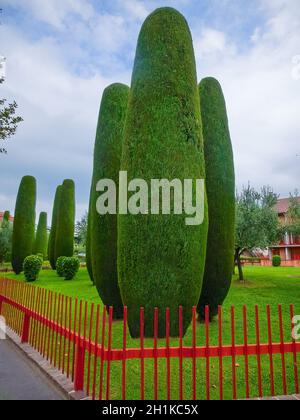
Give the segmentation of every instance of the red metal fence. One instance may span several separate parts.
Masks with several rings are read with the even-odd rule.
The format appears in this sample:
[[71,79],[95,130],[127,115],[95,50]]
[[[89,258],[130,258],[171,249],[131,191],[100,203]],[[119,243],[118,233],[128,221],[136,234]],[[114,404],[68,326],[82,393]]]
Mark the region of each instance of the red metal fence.
[[[124,320],[117,323],[113,321],[113,307],[107,314],[105,309],[91,302],[81,301],[29,284],[3,278],[0,282],[0,315],[4,316],[8,326],[20,336],[23,343],[28,343],[53,365],[74,382],[74,390],[83,391],[93,399],[155,399],[233,399],[267,395],[299,393],[299,370],[298,362],[300,346],[292,337],[294,306],[288,308],[288,331],[286,331],[282,306],[276,307],[276,324],[272,318],[271,306],[266,306],[264,316],[266,344],[261,341],[261,313],[257,305],[254,309],[254,316],[249,325],[247,306],[243,306],[241,316],[237,316],[235,308],[231,308],[230,314],[226,314],[226,321],[220,306],[217,324],[213,326],[216,334],[212,337],[209,319],[209,307],[206,308],[205,322],[201,325],[197,322],[195,307],[192,313],[192,323],[189,335],[191,341],[187,346],[186,339],[182,335],[182,307],[178,309],[179,338],[175,340],[169,336],[170,310],[166,309],[166,336],[164,340],[158,339],[158,330],[159,310],[154,308],[154,338],[150,340],[144,338],[144,312],[142,307],[140,314],[140,339],[134,341],[129,337],[127,325],[127,307],[124,308]],[[254,332],[255,342],[251,343],[249,339],[250,326]],[[199,345],[199,327],[203,335],[203,345]],[[224,344],[224,336],[230,340],[230,344]],[[279,326],[275,334],[274,324]],[[278,337],[278,342],[274,342],[274,336]]]

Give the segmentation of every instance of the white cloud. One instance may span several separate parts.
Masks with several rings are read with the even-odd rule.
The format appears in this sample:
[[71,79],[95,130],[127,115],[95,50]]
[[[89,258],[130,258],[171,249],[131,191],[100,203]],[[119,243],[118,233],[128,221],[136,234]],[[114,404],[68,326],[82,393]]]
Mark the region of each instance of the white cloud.
[[[217,51],[217,54],[203,56],[203,52],[196,51],[199,76],[203,77],[209,75],[217,77],[222,84],[226,98],[236,163],[237,181],[239,187],[249,181],[256,185],[269,184],[284,196],[299,186],[300,170],[299,160],[296,156],[300,149],[299,143],[300,121],[299,117],[300,101],[300,80],[292,79],[292,58],[295,54],[300,52],[300,19],[293,18],[295,2],[277,1],[263,1],[263,6],[268,18],[266,25],[256,29],[252,37],[252,44],[248,50],[241,52],[231,47],[225,35],[217,34],[213,31],[210,36],[202,38],[210,41],[203,44],[205,52]],[[202,40],[195,48],[201,47]]]
[[147,16],[151,11],[152,10],[148,10],[142,2],[138,0],[121,0],[120,2],[120,6],[131,16],[135,18],[137,18],[141,20],[145,19]]
[[70,13],[76,15],[84,20],[88,20],[93,16],[95,12],[91,4],[85,0],[41,0],[18,0],[3,0],[3,6],[7,5],[22,8],[27,13],[31,14],[34,18],[51,25],[59,29],[63,29],[65,20]]

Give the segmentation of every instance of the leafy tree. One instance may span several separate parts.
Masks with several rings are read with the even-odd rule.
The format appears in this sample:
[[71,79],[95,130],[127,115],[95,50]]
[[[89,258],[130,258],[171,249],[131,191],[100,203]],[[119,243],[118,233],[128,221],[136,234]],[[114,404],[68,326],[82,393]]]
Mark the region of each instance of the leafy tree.
[[[4,141],[15,135],[17,128],[18,124],[24,120],[21,117],[16,115],[16,111],[18,107],[17,103],[15,102],[8,104],[6,104],[7,100],[5,99],[0,99],[0,141]],[[0,147],[0,153],[7,153],[5,148]],[[0,86],[4,82],[4,78],[0,78]]]
[[75,231],[75,243],[84,247],[86,246],[87,238],[87,225],[88,213],[86,212],[84,216],[80,219],[82,220],[76,222]]
[[7,257],[11,251],[12,237],[12,227],[10,223],[4,220],[0,227],[0,263],[1,265],[6,261]]
[[249,186],[244,188],[241,194],[237,195],[236,204],[236,229],[235,252],[235,261],[239,270],[239,278],[242,282],[244,278],[241,261],[241,256],[245,250],[253,250],[257,248],[263,249],[274,244],[278,241],[279,233],[279,223],[277,214],[274,207],[279,197],[274,193],[270,187],[263,187],[260,192]]

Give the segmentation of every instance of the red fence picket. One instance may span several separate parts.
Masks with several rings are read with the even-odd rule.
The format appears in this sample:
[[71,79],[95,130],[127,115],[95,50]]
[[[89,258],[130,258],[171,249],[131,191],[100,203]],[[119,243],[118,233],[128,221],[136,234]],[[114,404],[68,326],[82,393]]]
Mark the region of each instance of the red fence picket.
[[[126,401],[129,377],[132,369],[128,369],[128,361],[137,360],[140,385],[139,398],[159,400],[159,385],[164,385],[166,399],[184,399],[187,388],[191,389],[192,397],[195,401],[201,392],[205,392],[205,399],[213,399],[213,389],[217,390],[215,397],[220,399],[229,398],[225,393],[231,388],[233,399],[255,396],[263,397],[265,390],[263,384],[263,373],[269,375],[270,386],[267,395],[275,396],[276,383],[282,382],[282,393],[287,394],[293,386],[294,393],[299,393],[299,362],[300,344],[293,336],[289,342],[285,342],[283,308],[280,304],[277,309],[278,315],[278,334],[280,342],[274,342],[274,325],[272,321],[270,304],[266,308],[267,343],[261,343],[262,316],[258,306],[254,306],[254,323],[255,343],[250,343],[249,336],[250,326],[248,319],[247,306],[243,306],[241,322],[242,331],[238,331],[238,318],[235,308],[231,307],[229,328],[231,344],[224,344],[224,312],[220,306],[218,310],[217,345],[211,345],[212,340],[209,307],[205,308],[204,333],[204,345],[200,346],[197,342],[199,338],[196,308],[192,308],[191,343],[186,346],[183,334],[183,307],[178,308],[178,320],[179,342],[175,347],[170,344],[174,341],[170,336],[171,313],[169,307],[164,314],[158,308],[154,308],[154,328],[153,347],[148,346],[149,341],[145,337],[145,312],[143,307],[140,311],[140,339],[135,348],[129,348],[127,321],[128,311],[125,306],[123,322],[119,323],[122,327],[122,348],[113,348],[114,335],[113,308],[103,308],[102,318],[100,306],[69,297],[14,280],[0,279],[0,315],[4,316],[8,327],[20,336],[21,342],[28,343],[55,367],[73,381],[75,390],[84,392],[92,399],[109,400],[114,397],[112,386],[112,371],[116,363],[120,361],[120,378],[119,391],[122,399]],[[244,357],[244,371],[245,394],[239,396],[238,379],[238,357]],[[165,342],[158,338],[159,315],[165,315]],[[148,395],[151,379],[146,376],[149,371],[146,364],[149,360],[153,360],[153,392]],[[225,360],[231,361],[231,384],[225,383]],[[288,383],[288,360],[292,360],[293,384]],[[290,305],[288,313],[290,325],[293,331],[294,306]],[[275,357],[280,358],[281,373],[276,378]],[[250,379],[257,375],[257,390],[250,390]],[[187,360],[191,363],[191,377],[188,379],[184,368]],[[164,378],[159,362],[164,359],[166,363]],[[205,375],[201,374],[198,363],[204,361]],[[213,373],[217,375],[218,387],[212,383]],[[178,388],[174,392],[173,379],[178,380]],[[179,369],[174,369],[173,360],[177,360]],[[268,362],[263,364],[264,356],[268,356]],[[256,363],[255,372],[251,371],[254,365],[251,361]],[[214,372],[216,360],[219,368]],[[239,344],[240,334],[244,343]],[[206,386],[202,390],[203,380]]]

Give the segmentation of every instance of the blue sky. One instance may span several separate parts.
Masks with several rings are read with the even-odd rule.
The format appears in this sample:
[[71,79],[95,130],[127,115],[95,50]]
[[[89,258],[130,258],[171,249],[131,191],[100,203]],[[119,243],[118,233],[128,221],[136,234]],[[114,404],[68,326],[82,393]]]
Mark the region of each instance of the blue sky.
[[287,196],[289,192],[299,188],[300,156],[299,134],[300,130],[300,72],[297,67],[300,53],[300,11],[299,0],[177,0],[170,1],[146,0],[1,0],[2,13],[0,31],[0,55],[6,57],[6,82],[1,88],[5,97],[18,100],[20,114],[25,118],[16,136],[7,144],[8,156],[1,156],[0,210],[14,210],[15,197],[21,177],[26,174],[35,175],[38,181],[38,211],[50,211],[56,186],[65,178],[74,178],[77,188],[77,218],[87,209],[92,167],[92,154],[100,100],[104,88],[112,82],[130,83],[137,38],[143,19],[157,7],[172,6],[182,12],[189,22],[193,37],[199,80],[207,75],[217,77],[222,84],[226,98],[236,164],[237,184],[239,188],[249,181],[256,187],[269,183],[282,196]]

